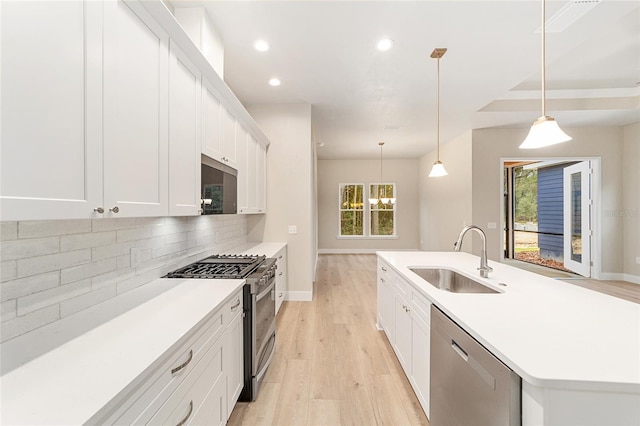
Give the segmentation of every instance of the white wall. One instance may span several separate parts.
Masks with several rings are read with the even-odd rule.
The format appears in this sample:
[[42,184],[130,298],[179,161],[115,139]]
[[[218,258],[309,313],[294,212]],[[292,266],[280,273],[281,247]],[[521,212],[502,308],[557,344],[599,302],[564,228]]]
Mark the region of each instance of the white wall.
[[[473,185],[472,196],[473,223],[486,230],[488,241],[488,254],[491,259],[499,260],[502,247],[500,229],[490,230],[486,229],[488,222],[500,223],[502,212],[500,212],[502,171],[500,162],[501,158],[580,157],[601,157],[601,188],[600,209],[594,213],[600,216],[601,233],[602,237],[601,260],[602,278],[620,279],[623,271],[623,218],[607,213],[611,211],[619,211],[623,209],[623,190],[622,156],[623,128],[562,128],[565,132],[573,137],[572,141],[550,147],[534,150],[520,150],[519,145],[526,136],[528,129],[481,129],[472,131],[472,159],[473,163],[472,178]],[[479,243],[474,242],[474,253],[478,253]],[[637,159],[632,166],[637,168]]]
[[636,262],[636,258],[640,256],[640,122],[623,128],[623,165],[622,170],[623,176],[622,180],[623,196],[622,211],[618,213],[622,215],[623,225],[624,247],[624,272],[628,281],[634,280],[640,284],[640,264]]
[[419,222],[418,217],[418,161],[414,159],[400,160],[390,159],[383,162],[383,181],[396,184],[397,199],[396,210],[397,217],[396,228],[397,238],[393,239],[367,238],[350,239],[338,238],[339,228],[338,196],[340,183],[378,183],[380,179],[380,160],[318,160],[318,245],[321,252],[337,253],[352,252],[373,252],[377,250],[391,250],[418,249]]
[[[420,159],[419,168],[420,220],[420,250],[435,251],[451,251],[458,235],[464,226],[472,224],[472,135],[470,131],[441,146],[440,159],[448,172],[447,176],[429,179],[428,175],[436,159],[436,151],[424,156]],[[470,251],[471,247],[471,238],[478,238],[470,235],[465,239],[463,250]]]
[[[311,106],[307,104],[275,104],[273,105],[251,105],[246,108],[270,140],[267,156],[267,213],[263,215],[255,215],[249,219],[249,241],[287,242],[288,246],[288,277],[287,300],[313,300],[313,281],[315,262],[315,227],[313,221],[315,205],[314,176],[314,151],[311,127]],[[297,234],[288,234],[288,228],[291,224],[297,227]]]
[[214,216],[40,221],[0,222],[1,236],[0,248],[1,272],[0,296],[2,319],[0,335],[4,342],[146,284],[175,269],[215,253],[224,252],[247,242],[247,219],[241,215]]

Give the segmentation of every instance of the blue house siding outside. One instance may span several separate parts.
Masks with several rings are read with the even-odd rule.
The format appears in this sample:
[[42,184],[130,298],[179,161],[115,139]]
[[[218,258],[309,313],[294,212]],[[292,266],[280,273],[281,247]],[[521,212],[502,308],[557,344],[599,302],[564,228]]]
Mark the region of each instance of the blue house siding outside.
[[541,258],[563,261],[563,233],[564,229],[563,218],[563,170],[566,164],[554,166],[542,168],[538,169],[538,187],[537,191],[538,201],[538,240]]

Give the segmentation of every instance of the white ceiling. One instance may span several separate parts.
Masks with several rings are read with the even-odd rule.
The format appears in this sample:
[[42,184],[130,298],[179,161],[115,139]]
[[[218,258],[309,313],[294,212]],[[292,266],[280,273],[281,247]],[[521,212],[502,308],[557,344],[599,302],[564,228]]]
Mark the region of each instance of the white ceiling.
[[[192,1],[172,0],[173,6],[204,5],[214,25],[224,39],[225,55],[225,80],[243,104],[280,103],[312,103],[319,159],[378,158],[378,141],[385,140],[384,158],[416,158],[435,149],[437,61],[429,56],[435,47],[445,47],[449,49],[440,62],[441,74],[440,138],[442,144],[470,129],[493,127],[528,127],[541,113],[540,90],[541,60],[540,39],[541,5],[540,0],[480,1],[230,1]],[[618,126],[640,121],[640,1],[593,0],[598,4],[562,31],[547,33],[547,114],[553,116],[563,128],[590,126]],[[578,7],[586,1],[548,0],[546,17],[550,18],[569,3]],[[388,52],[378,52],[374,47],[381,37],[392,37],[395,46]],[[269,52],[258,52],[252,46],[259,37],[271,44]],[[270,87],[266,81],[275,76],[282,80],[282,86]]]

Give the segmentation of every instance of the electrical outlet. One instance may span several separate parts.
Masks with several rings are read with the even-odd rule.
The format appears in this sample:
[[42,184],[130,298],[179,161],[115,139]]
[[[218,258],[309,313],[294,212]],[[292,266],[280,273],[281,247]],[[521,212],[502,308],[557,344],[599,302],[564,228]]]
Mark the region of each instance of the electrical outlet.
[[495,222],[488,222],[487,227],[489,229],[496,229],[497,227],[497,223]]
[[636,257],[636,263],[639,264],[640,264],[640,257]]
[[291,234],[297,234],[297,226],[295,225],[289,225],[288,228],[288,233]]

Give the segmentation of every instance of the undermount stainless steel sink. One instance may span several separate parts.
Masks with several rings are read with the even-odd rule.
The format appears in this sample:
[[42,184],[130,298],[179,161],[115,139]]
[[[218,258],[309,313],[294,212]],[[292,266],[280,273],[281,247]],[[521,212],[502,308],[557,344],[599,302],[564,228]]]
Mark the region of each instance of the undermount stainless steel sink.
[[471,279],[452,270],[439,268],[427,268],[417,267],[415,268],[409,268],[410,270],[435,287],[442,290],[454,293],[499,293],[499,292],[481,283]]

